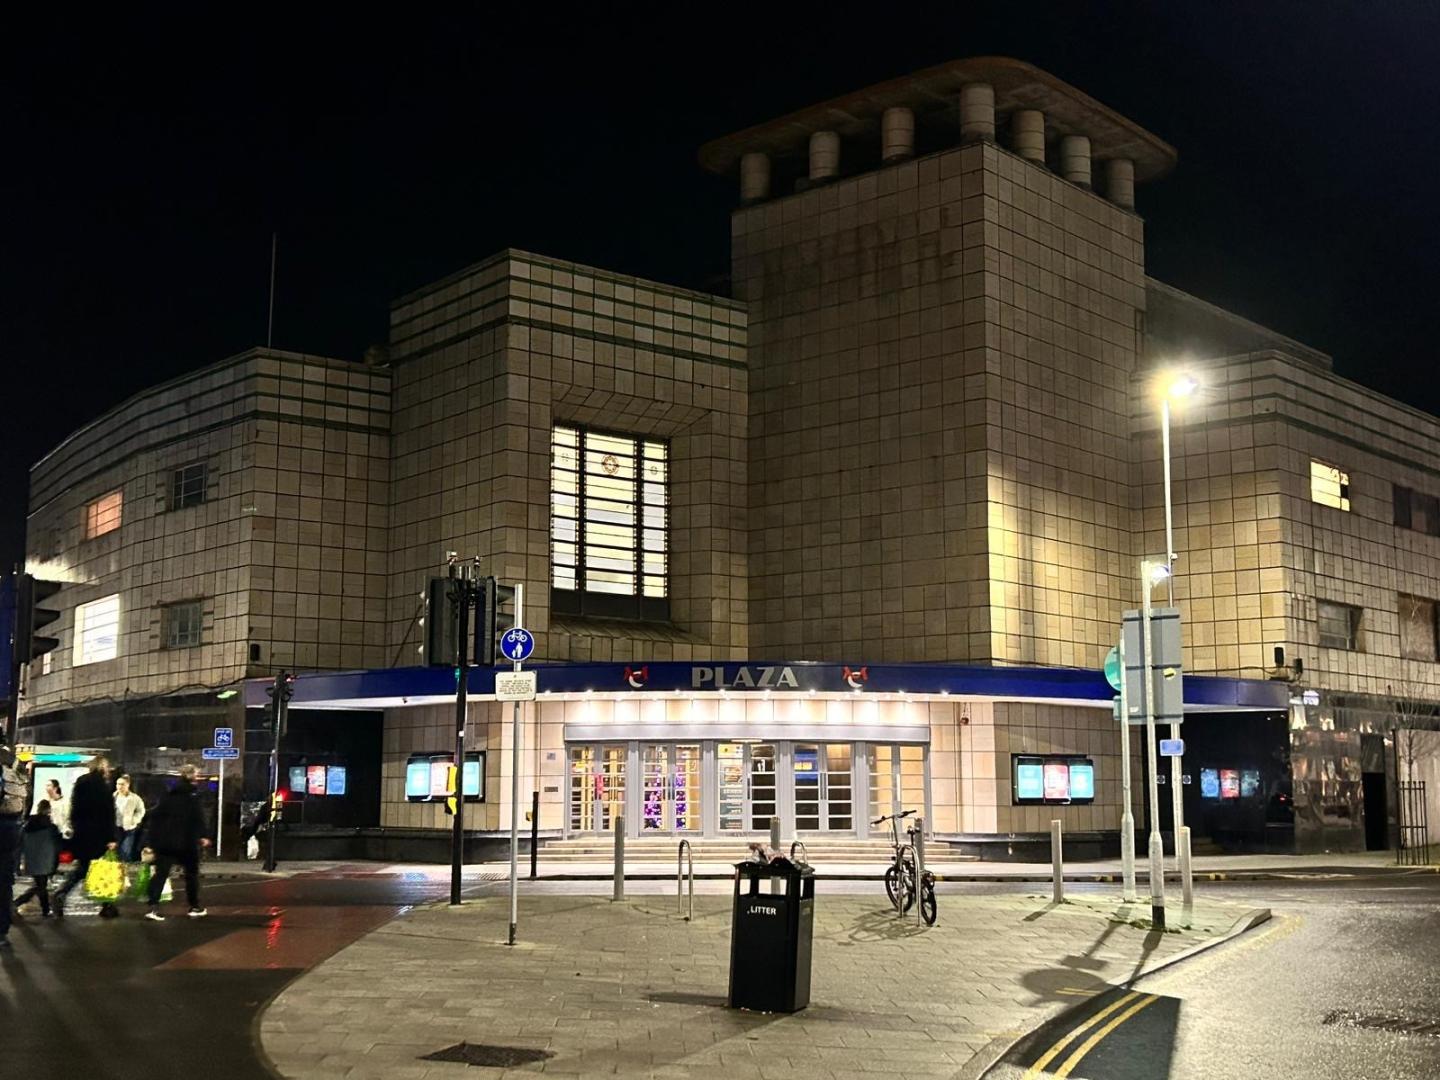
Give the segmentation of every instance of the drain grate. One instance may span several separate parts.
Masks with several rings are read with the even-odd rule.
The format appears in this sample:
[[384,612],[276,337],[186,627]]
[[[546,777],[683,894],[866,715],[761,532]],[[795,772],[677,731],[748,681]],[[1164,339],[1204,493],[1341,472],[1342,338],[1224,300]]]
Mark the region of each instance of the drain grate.
[[1426,1020],[1384,1015],[1367,1015],[1345,1010],[1334,1010],[1325,1016],[1323,1023],[1327,1025],[1338,1024],[1353,1027],[1440,1038],[1440,1020],[1434,1019]]
[[552,1051],[540,1049],[461,1042],[433,1053],[422,1056],[420,1060],[462,1063],[472,1066],[507,1068],[544,1061],[554,1056]]

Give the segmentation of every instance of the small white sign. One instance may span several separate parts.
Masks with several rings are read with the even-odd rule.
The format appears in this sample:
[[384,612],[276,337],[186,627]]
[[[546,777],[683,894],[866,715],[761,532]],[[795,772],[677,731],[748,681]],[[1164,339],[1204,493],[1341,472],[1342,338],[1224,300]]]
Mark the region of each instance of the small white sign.
[[533,671],[522,671],[520,672],[497,672],[495,678],[496,699],[500,701],[527,701],[536,699],[537,673]]

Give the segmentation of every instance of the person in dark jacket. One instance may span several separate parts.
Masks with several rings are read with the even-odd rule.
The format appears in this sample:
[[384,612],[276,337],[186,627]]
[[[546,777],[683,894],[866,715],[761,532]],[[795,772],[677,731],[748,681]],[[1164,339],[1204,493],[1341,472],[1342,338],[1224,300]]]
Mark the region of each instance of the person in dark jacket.
[[88,771],[75,781],[69,802],[70,826],[72,831],[71,848],[75,859],[70,875],[54,896],[56,916],[63,916],[66,898],[75,887],[84,881],[91,863],[117,844],[114,801],[108,782],[112,771],[109,761],[101,756],[91,762]]
[[28,818],[21,832],[21,844],[26,872],[32,879],[32,886],[14,899],[14,904],[17,909],[34,897],[38,897],[42,916],[48,918],[52,914],[48,882],[57,869],[62,840],[59,830],[52,820],[50,803],[42,798],[36,805],[35,813]]
[[155,809],[145,817],[146,843],[155,853],[155,863],[149,886],[149,910],[144,918],[154,921],[165,921],[158,909],[161,894],[174,864],[179,863],[184,871],[189,917],[203,917],[208,913],[199,902],[199,862],[201,849],[209,845],[206,825],[195,783],[198,770],[192,765],[184,765],[176,785],[161,798]]

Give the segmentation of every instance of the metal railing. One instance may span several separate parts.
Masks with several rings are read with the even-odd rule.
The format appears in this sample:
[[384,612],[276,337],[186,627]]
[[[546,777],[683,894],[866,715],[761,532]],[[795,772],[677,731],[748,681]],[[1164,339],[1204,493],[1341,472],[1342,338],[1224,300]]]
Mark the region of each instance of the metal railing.
[[1430,859],[1428,833],[1428,814],[1426,802],[1426,783],[1422,781],[1402,781],[1398,783],[1399,813],[1399,847],[1397,851],[1397,862],[1402,865],[1429,865]]
[[[689,839],[682,839],[679,844],[677,855],[677,900],[680,912],[685,921],[693,921],[694,905],[694,874],[693,851]],[[688,910],[683,882],[688,878]]]

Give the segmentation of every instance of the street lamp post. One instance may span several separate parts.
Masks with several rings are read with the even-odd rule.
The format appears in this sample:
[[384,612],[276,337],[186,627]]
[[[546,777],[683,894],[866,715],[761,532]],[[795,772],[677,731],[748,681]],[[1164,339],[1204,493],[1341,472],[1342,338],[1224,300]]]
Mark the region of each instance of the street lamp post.
[[[1174,565],[1176,554],[1174,549],[1170,433],[1171,400],[1189,397],[1198,387],[1196,380],[1187,374],[1170,379],[1161,389],[1161,421],[1164,501],[1167,601],[1174,606]],[[1173,831],[1177,868],[1181,874],[1183,903],[1187,908],[1193,904],[1193,884],[1188,830],[1183,828],[1182,761],[1178,755],[1170,758]],[[1181,739],[1179,722],[1171,722],[1170,739]],[[1154,735],[1152,731],[1150,737],[1153,743]]]
[[1142,682],[1145,712],[1147,752],[1149,767],[1149,805],[1150,829],[1148,850],[1150,887],[1153,928],[1163,930],[1165,926],[1165,893],[1163,847],[1159,825],[1158,763],[1156,737],[1156,700],[1154,646],[1152,631],[1152,588],[1170,575],[1167,563],[1144,560],[1141,565],[1142,591],[1141,626],[1143,657]]

